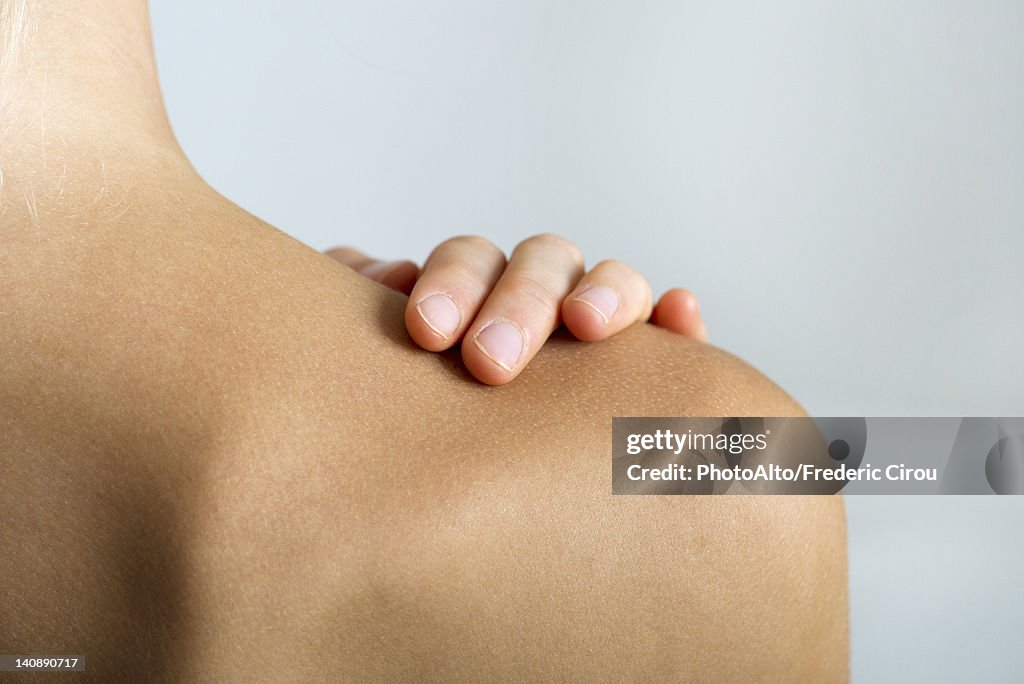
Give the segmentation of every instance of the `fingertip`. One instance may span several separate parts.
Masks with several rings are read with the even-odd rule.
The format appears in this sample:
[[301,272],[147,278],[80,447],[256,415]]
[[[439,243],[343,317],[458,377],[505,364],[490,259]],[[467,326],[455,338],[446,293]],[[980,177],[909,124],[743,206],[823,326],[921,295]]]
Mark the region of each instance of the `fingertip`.
[[612,335],[613,331],[605,314],[591,303],[578,297],[565,300],[562,307],[562,316],[563,322],[569,331],[579,340],[588,342],[601,341]]
[[325,255],[342,264],[354,270],[359,271],[368,265],[379,262],[360,251],[350,247],[342,246],[335,246],[324,251]]
[[458,340],[458,334],[463,322],[463,311],[453,298],[445,293],[432,293],[420,298],[416,301],[410,300],[405,313],[406,328],[414,341],[423,348],[429,351],[443,351],[452,347]]
[[370,276],[376,281],[388,287],[398,291],[406,295],[410,294],[419,276],[419,267],[413,262],[404,260],[386,264],[376,276]]
[[695,295],[688,290],[681,288],[673,288],[663,294],[655,306],[652,317],[652,323],[673,332],[706,341],[706,328],[701,317],[699,303]]
[[349,247],[333,247],[324,251],[324,254],[345,266],[368,278],[385,286],[408,295],[411,291],[419,275],[419,268],[414,262],[407,260],[383,261],[374,259],[359,251]]
[[526,333],[519,325],[508,320],[496,319],[489,322],[466,339],[462,346],[462,356],[467,368],[474,377],[487,385],[503,385],[515,379],[530,360]]

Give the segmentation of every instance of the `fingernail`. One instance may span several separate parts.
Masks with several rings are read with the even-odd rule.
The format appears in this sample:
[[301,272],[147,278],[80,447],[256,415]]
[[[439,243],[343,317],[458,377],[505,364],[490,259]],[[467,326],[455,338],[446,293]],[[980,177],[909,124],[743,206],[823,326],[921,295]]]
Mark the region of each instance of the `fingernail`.
[[492,360],[507,371],[511,371],[516,367],[525,345],[525,339],[521,330],[515,325],[506,321],[498,320],[489,324],[476,335],[474,342],[481,351]]
[[579,301],[593,308],[603,319],[605,323],[608,323],[619,307],[619,298],[617,293],[612,289],[608,287],[600,285],[595,285],[588,288],[573,299]]
[[436,333],[445,338],[451,337],[459,328],[461,321],[461,312],[452,298],[445,294],[439,293],[424,298],[415,307],[426,324]]

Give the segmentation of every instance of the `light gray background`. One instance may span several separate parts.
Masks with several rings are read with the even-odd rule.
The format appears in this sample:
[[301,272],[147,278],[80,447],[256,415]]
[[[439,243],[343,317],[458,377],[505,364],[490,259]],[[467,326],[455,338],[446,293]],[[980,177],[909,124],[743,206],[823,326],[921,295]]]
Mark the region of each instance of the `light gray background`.
[[[507,249],[532,232],[558,231],[581,245],[590,261],[619,257],[642,269],[658,290],[682,284],[699,293],[713,341],[753,362],[819,415],[1024,415],[1024,313],[1024,2],[743,3],[390,0],[368,2],[155,0],[151,3],[159,66],[174,126],[187,152],[210,183],[247,209],[317,248],[349,242],[378,255],[423,259],[434,244],[456,233],[482,233]],[[1020,681],[1024,668],[1017,646],[1024,636],[1024,499],[850,498],[849,509],[854,680],[859,681]]]

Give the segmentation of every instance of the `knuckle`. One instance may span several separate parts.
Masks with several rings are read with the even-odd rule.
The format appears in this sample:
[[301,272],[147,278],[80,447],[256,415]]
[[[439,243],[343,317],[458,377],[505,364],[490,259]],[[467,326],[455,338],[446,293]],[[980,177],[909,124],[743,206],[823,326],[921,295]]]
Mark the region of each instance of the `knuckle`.
[[347,246],[335,247],[325,250],[325,254],[344,265],[353,268],[370,263],[372,259],[360,251]]
[[527,300],[529,306],[535,310],[551,313],[555,313],[559,310],[562,298],[555,292],[541,279],[527,272],[517,272],[509,277],[508,287],[513,296]]
[[583,260],[582,252],[573,242],[559,235],[552,233],[542,233],[531,237],[524,241],[520,246],[527,246],[534,247],[546,250],[559,251],[567,255],[573,263],[582,264]]
[[473,274],[475,277],[479,277],[479,271],[482,264],[487,264],[487,268],[506,263],[505,254],[489,240],[483,237],[475,235],[464,235],[447,239],[435,248],[428,260],[432,268],[440,267],[449,270],[456,270]]
[[615,259],[604,259],[597,263],[593,268],[593,270],[599,270],[597,269],[621,272],[622,271],[631,271],[633,269],[623,262]]
[[447,259],[441,260],[433,259],[424,269],[417,283],[417,287],[431,289],[439,288],[446,289],[473,289],[481,278],[479,271],[472,264],[462,260],[454,259]]
[[456,238],[464,248],[492,261],[505,261],[505,254],[501,249],[488,239],[477,235],[469,235]]
[[477,235],[461,235],[446,240],[442,245],[451,245],[464,247],[483,251],[496,252],[500,253],[500,249],[485,237]]
[[605,259],[596,264],[593,270],[598,270],[598,269],[610,271],[617,273],[639,275],[636,270],[624,262],[614,259]]
[[349,258],[357,256],[361,254],[349,246],[339,246],[327,249],[326,253],[337,258]]

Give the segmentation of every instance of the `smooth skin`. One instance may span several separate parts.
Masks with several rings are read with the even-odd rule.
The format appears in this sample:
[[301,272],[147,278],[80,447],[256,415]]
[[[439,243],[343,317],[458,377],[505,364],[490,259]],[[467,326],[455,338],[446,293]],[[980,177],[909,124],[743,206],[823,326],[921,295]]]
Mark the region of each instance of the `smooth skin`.
[[[410,299],[357,273],[250,215],[208,187],[173,140],[159,95],[143,3],[132,0],[51,0],[24,4],[0,0],[0,135],[0,478],[0,653],[83,654],[89,663],[77,681],[352,681],[361,682],[844,681],[849,650],[843,501],[835,497],[612,497],[608,447],[615,415],[803,415],[799,405],[751,366],[710,345],[640,322],[596,345],[556,332],[514,382],[491,388],[474,380],[455,351],[430,354],[409,340],[404,319]],[[23,674],[18,681],[50,681],[53,675]],[[12,44],[23,25],[31,39]]]
[[446,240],[432,251],[422,271],[411,261],[381,262],[347,246],[326,251],[328,255],[362,275],[410,296],[404,319],[411,339],[427,351],[442,352],[463,341],[461,357],[472,375],[486,384],[499,385],[512,381],[529,363],[549,337],[562,323],[578,340],[594,342],[606,339],[639,322],[651,321],[663,328],[706,342],[707,336],[696,299],[687,289],[669,289],[653,307],[651,287],[643,276],[624,263],[606,259],[584,274],[582,253],[574,244],[555,234],[532,236],[518,245],[509,259],[492,243],[481,236],[462,236]]

